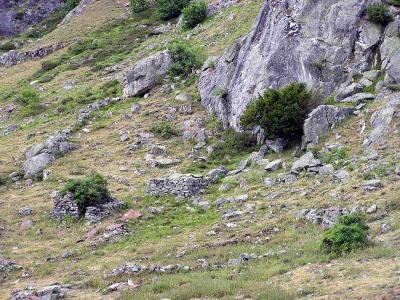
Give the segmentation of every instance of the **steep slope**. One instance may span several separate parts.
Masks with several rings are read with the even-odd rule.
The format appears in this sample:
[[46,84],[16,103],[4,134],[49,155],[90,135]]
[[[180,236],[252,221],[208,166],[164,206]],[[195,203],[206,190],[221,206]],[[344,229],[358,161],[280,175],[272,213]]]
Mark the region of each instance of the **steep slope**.
[[[0,141],[0,299],[8,299],[14,293],[64,294],[67,299],[307,299],[396,299],[399,294],[399,152],[399,94],[393,86],[377,88],[374,97],[361,105],[332,102],[339,107],[358,106],[356,113],[343,120],[317,139],[307,150],[320,162],[306,172],[291,172],[292,167],[304,153],[295,146],[279,153],[254,145],[244,147],[201,105],[198,84],[212,91],[214,85],[204,86],[204,80],[219,80],[224,66],[229,72],[234,64],[246,66],[254,84],[272,79],[263,67],[278,59],[275,51],[263,60],[257,53],[267,48],[254,42],[271,34],[262,28],[268,21],[268,5],[274,3],[273,15],[278,21],[276,35],[285,27],[280,17],[287,12],[285,4],[301,10],[304,19],[307,11],[326,16],[354,4],[358,9],[367,4],[339,1],[324,2],[265,1],[209,1],[213,4],[234,4],[210,17],[194,30],[183,33],[174,25],[179,20],[160,21],[153,9],[132,17],[129,13],[128,1],[97,0],[87,5],[81,12],[43,37],[25,44],[23,51],[63,42],[65,47],[45,57],[27,60],[9,68],[0,68],[0,123],[2,135]],[[167,75],[154,79],[156,86],[141,97],[122,98],[122,88],[133,66],[166,49],[178,37],[183,37],[204,57],[230,57],[233,64],[227,67],[223,59],[199,76],[201,70],[195,70],[186,77],[172,78]],[[82,177],[96,171],[106,176],[112,196],[125,203],[126,208],[94,224],[69,218],[62,221],[52,219],[53,204],[52,191],[61,189],[69,179]],[[365,211],[372,245],[339,258],[333,258],[319,250],[319,242],[326,229],[321,224],[335,223],[339,214],[354,210]],[[43,171],[43,180],[22,177],[23,165],[28,159],[44,153],[53,155],[53,147],[65,142],[77,147],[55,155]],[[292,80],[310,79],[309,84],[331,87],[331,76],[324,80],[306,67],[304,77],[285,68],[279,69]],[[229,81],[226,89],[232,102],[242,105],[249,99],[235,99],[232,93],[250,81],[237,68],[237,82]],[[198,191],[196,183],[211,177],[203,192],[183,199],[172,195],[154,195],[156,190],[172,190],[178,194]],[[375,26],[347,9],[348,23],[337,21],[337,25]],[[288,38],[300,56],[310,54],[299,50],[313,40],[300,35]],[[31,107],[18,99],[25,91],[38,96],[40,100]],[[247,42],[232,57],[227,49],[238,40]],[[348,68],[362,61],[346,53],[342,58]],[[54,135],[71,128],[67,139],[54,143]],[[336,43],[353,42],[350,34],[344,32],[342,38],[331,37]],[[349,73],[339,78],[347,84],[359,83]],[[397,40],[394,22],[386,30],[386,35]],[[298,71],[299,61],[282,52],[294,66]],[[397,49],[385,38],[386,49]],[[170,137],[158,133],[160,128],[169,131]],[[326,54],[339,48],[325,46]],[[266,170],[266,166],[273,162],[276,167]],[[342,9],[329,10],[335,3]],[[229,148],[221,146],[221,140],[229,144]],[[344,68],[338,60],[336,68]],[[251,56],[256,63],[251,67]]]

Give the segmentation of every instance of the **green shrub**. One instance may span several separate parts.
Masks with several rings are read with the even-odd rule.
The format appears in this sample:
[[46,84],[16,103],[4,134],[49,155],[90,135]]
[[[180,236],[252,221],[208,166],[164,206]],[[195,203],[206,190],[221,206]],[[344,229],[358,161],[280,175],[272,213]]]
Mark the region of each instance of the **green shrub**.
[[93,173],[88,176],[84,178],[80,179],[69,180],[61,191],[61,195],[65,196],[68,192],[72,193],[74,201],[75,201],[78,207],[80,214],[84,215],[87,207],[108,202],[110,198],[110,194],[107,187],[107,180],[103,176],[98,173]]
[[30,86],[28,86],[23,88],[20,92],[15,95],[14,100],[18,105],[19,103],[22,107],[23,105],[22,111],[22,115],[27,116],[29,116],[37,114],[41,112],[41,106],[40,108],[41,98],[39,94],[35,89]]
[[386,24],[389,22],[393,21],[393,17],[390,13],[387,7],[383,4],[372,4],[368,6],[367,11],[368,19],[372,22],[379,24]]
[[389,0],[389,4],[396,6],[400,6],[400,0]]
[[180,40],[175,40],[170,44],[168,48],[171,52],[173,61],[173,65],[170,69],[170,73],[174,76],[186,76],[192,73],[192,69],[200,67],[202,63],[202,59],[200,54],[198,50],[193,47],[187,42]]
[[232,130],[225,130],[219,138],[219,142],[214,146],[212,154],[210,155],[210,159],[217,160],[223,159],[224,157],[239,154],[246,152],[250,152],[254,150],[257,144],[257,139],[255,135],[243,132],[236,132]]
[[131,10],[133,14],[139,13],[151,7],[151,2],[148,0],[130,0],[130,4]]
[[321,153],[318,153],[318,159],[324,164],[331,164],[336,168],[341,168],[345,166],[348,162],[350,158],[349,151],[346,147],[343,147],[339,148],[335,148],[330,151],[325,151]]
[[168,20],[179,16],[184,8],[188,6],[190,2],[190,0],[156,0],[157,8],[161,18],[164,20]]
[[122,91],[120,82],[117,80],[113,80],[105,83],[100,87],[100,89],[104,97],[113,97],[118,96],[122,94]]
[[201,0],[193,2],[187,7],[182,10],[183,17],[183,29],[186,30],[191,29],[193,28],[206,19],[207,15],[207,6],[204,0]]
[[266,131],[268,137],[273,139],[278,137],[289,138],[300,136],[302,133],[303,124],[307,114],[307,107],[312,95],[304,83],[294,83],[280,89],[269,89],[261,96],[250,104],[249,104],[241,118],[241,124],[245,127],[253,127],[259,125]]
[[68,12],[75,8],[80,2],[80,0],[66,0],[64,8],[65,11]]
[[150,128],[150,132],[151,132],[163,138],[167,139],[173,137],[171,136],[176,136],[179,134],[177,130],[169,124],[167,123],[156,123]]
[[339,218],[338,223],[331,228],[325,232],[321,244],[321,249],[325,252],[332,255],[332,256],[337,257],[354,251],[358,249],[366,247],[369,243],[368,238],[368,233],[369,227],[366,225],[364,216],[357,214],[353,213],[348,215],[342,216]]
[[5,42],[1,44],[0,45],[0,50],[3,51],[8,51],[17,49],[17,47],[16,43],[15,43],[11,41],[6,41],[8,42]]
[[59,66],[61,63],[61,61],[59,60],[46,60],[48,61],[43,61],[41,67],[41,71],[44,72],[52,70]]

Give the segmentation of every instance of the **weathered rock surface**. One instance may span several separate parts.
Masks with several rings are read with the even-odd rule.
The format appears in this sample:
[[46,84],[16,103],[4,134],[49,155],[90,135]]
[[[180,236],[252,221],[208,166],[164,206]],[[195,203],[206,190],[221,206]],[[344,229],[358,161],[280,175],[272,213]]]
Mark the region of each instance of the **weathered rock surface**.
[[131,67],[127,74],[126,82],[124,84],[123,94],[124,98],[136,96],[142,96],[148,92],[155,87],[159,78],[165,76],[172,65],[173,62],[171,52],[167,50],[144,59],[140,61]]
[[310,113],[308,117],[305,121],[303,129],[304,133],[304,145],[311,143],[315,144],[319,143],[321,137],[327,133],[331,128],[331,127],[340,122],[355,111],[351,108],[338,107],[331,105],[320,105]]
[[299,219],[305,219],[310,221],[315,224],[321,224],[323,227],[328,228],[332,227],[338,220],[340,216],[349,214],[350,213],[348,209],[344,208],[329,208],[325,209],[304,209],[299,212],[296,217]]
[[60,24],[61,25],[68,23],[72,18],[83,13],[88,5],[89,5],[95,1],[93,0],[81,0],[79,4],[66,15]]
[[66,46],[62,43],[56,43],[56,44],[44,46],[34,50],[22,52],[12,50],[7,53],[0,56],[0,67],[10,67],[16,65],[25,61],[35,59],[42,58],[55,52]]
[[153,195],[174,195],[179,197],[186,198],[202,192],[209,182],[201,175],[185,174],[172,174],[172,175],[164,177],[157,179],[151,179],[148,183],[147,189],[147,193]]
[[310,87],[321,91],[322,96],[328,96],[342,83],[348,80],[348,70],[356,70],[361,72],[370,69],[376,55],[376,50],[380,44],[380,35],[378,27],[363,18],[363,14],[369,1],[347,0],[336,0],[321,2],[312,2],[292,0],[283,1],[266,1],[250,34],[240,39],[227,49],[216,65],[204,66],[199,83],[199,90],[204,106],[215,112],[224,125],[240,129],[239,119],[247,104],[268,88],[280,87],[292,82],[304,82]]
[[2,0],[0,3],[0,36],[4,36],[13,35],[26,29],[30,26],[38,23],[64,5],[65,0],[32,0],[6,1]]
[[23,165],[24,172],[26,177],[34,176],[45,169],[47,166],[56,160],[57,155],[67,153],[76,148],[70,141],[70,130],[65,130],[65,131],[49,137],[44,143],[40,144],[35,144],[25,152],[26,160]]
[[298,172],[312,168],[318,167],[322,165],[320,161],[319,160],[314,158],[314,155],[310,152],[308,152],[305,154],[293,163],[293,165],[291,169],[291,171],[295,173]]

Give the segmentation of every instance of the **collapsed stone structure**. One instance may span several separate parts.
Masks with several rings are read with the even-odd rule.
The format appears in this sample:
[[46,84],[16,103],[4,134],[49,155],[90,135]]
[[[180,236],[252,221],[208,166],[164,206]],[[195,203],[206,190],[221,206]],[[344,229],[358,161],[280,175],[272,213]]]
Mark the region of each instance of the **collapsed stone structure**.
[[48,45],[32,50],[21,52],[12,50],[7,53],[0,56],[0,67],[4,67],[6,68],[22,63],[22,62],[34,59],[42,58],[51,54],[65,47],[65,43],[57,43],[52,45]]
[[170,194],[182,198],[186,198],[202,192],[205,188],[207,186],[208,182],[204,177],[200,175],[186,174],[172,174],[172,175],[164,177],[157,179],[151,179],[148,183],[147,189],[147,193],[153,195],[166,195]]

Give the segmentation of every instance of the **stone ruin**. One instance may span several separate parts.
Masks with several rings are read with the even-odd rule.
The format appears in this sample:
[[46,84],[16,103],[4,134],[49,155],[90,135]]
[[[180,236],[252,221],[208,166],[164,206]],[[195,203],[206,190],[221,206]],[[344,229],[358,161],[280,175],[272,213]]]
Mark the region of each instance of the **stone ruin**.
[[[51,214],[51,218],[59,220],[63,220],[66,216],[70,216],[76,219],[82,217],[79,211],[78,207],[73,198],[72,193],[68,193],[63,197],[60,192],[56,191],[51,194],[54,205],[53,210]],[[93,206],[87,207],[84,215],[84,219],[90,223],[97,223],[106,218],[114,214],[120,210],[124,207],[124,203],[115,199],[111,198],[107,202]]]
[[151,179],[148,183],[147,189],[147,193],[153,195],[174,195],[181,198],[185,198],[190,197],[196,194],[203,192],[208,183],[208,181],[205,177],[200,175],[186,174],[172,174],[172,175],[156,179]]

